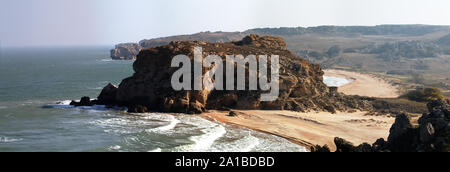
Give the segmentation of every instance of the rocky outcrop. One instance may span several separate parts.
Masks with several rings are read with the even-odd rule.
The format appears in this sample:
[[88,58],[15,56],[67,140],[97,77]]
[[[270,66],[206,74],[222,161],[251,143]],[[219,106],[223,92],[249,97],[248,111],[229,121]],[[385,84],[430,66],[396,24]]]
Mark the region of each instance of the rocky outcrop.
[[[366,143],[356,147],[351,143],[339,138],[334,139],[337,147],[337,152],[450,152],[450,104],[449,100],[435,100],[427,104],[430,112],[431,113],[425,114],[418,120],[419,126],[414,126],[406,114],[401,114],[397,116],[395,121],[390,130],[390,134],[387,141],[383,139],[377,140],[374,144],[370,145]],[[311,152],[327,152],[328,146],[320,146],[318,145],[311,148]]]
[[[151,111],[185,113],[201,113],[209,109],[260,109],[289,110],[305,112],[312,111],[328,111],[334,113],[338,111],[345,111],[354,109],[363,110],[371,110],[372,106],[369,101],[357,96],[347,96],[337,93],[334,87],[330,90],[323,82],[323,72],[319,65],[309,63],[305,60],[296,56],[290,51],[286,50],[286,44],[281,37],[250,35],[240,41],[221,43],[211,43],[203,41],[184,41],[172,42],[166,45],[142,50],[137,57],[133,65],[135,73],[130,77],[123,80],[118,87],[110,84],[103,89],[96,103],[114,106],[127,106],[130,112],[144,112]],[[171,68],[171,62],[174,57],[181,54],[186,55],[193,61],[194,47],[202,47],[204,59],[206,55],[219,55],[225,62],[225,55],[241,55],[245,57],[249,55],[279,55],[280,59],[280,95],[277,100],[270,102],[259,101],[264,91],[252,91],[248,90],[236,91],[209,90],[185,91],[175,91],[171,84],[171,76],[178,68]],[[210,68],[204,68],[203,75],[207,72]],[[248,76],[245,81],[248,83]],[[249,70],[247,65],[245,70]]]
[[115,49],[112,49],[111,52],[111,58],[114,60],[133,60],[135,59],[137,54],[144,48],[138,44],[134,43],[125,43],[123,44],[119,44],[115,46]]
[[270,48],[275,49],[286,50],[286,44],[282,38],[281,37],[277,37],[269,36],[261,37],[255,34],[252,34],[248,36],[243,38],[241,41],[235,42],[236,45],[240,45],[240,46],[244,45],[256,47],[265,48]]
[[82,97],[79,102],[72,100],[70,104],[70,105],[78,107],[79,106],[92,106],[98,103],[96,102],[98,101],[91,101],[90,97]]
[[103,104],[107,104],[105,105],[112,104],[116,103],[116,97],[118,89],[118,87],[110,83],[108,85],[104,87],[100,94],[97,98],[100,101],[97,103]]
[[[314,107],[324,109],[324,105],[317,103],[326,101],[319,98],[318,102],[313,102],[308,98],[323,97],[329,90],[322,81],[322,77],[323,73],[318,65],[310,64],[303,60],[295,56],[289,51],[285,50],[285,43],[281,38],[273,37],[260,37],[256,35],[251,35],[238,42],[220,43],[211,43],[200,41],[191,41],[173,42],[167,45],[143,50],[138,56],[133,66],[135,73],[132,77],[123,80],[119,87],[116,97],[118,104],[128,105],[133,104],[145,105],[151,110],[166,112],[191,113],[200,113],[208,109],[228,108],[247,109],[291,109],[298,106],[292,106],[298,104],[306,110]],[[280,99],[274,102],[261,102],[259,97],[263,91],[220,91],[216,90],[210,91],[205,90],[195,91],[174,91],[171,85],[171,76],[178,69],[170,67],[171,61],[174,56],[181,54],[186,55],[193,59],[193,51],[195,46],[202,47],[204,55],[216,54],[223,58],[227,55],[242,55],[246,56],[251,54],[264,55],[280,55],[281,70],[280,71]],[[296,98],[302,98],[304,102],[297,101]]]

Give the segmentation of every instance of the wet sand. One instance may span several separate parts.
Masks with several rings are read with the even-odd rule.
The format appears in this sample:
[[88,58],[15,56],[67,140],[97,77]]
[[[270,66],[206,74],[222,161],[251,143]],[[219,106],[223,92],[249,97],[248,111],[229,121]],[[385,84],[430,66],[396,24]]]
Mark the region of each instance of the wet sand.
[[229,117],[227,112],[215,111],[211,111],[202,115],[205,119],[214,120],[236,126],[244,127],[258,131],[280,136],[300,145],[304,146],[308,149],[313,145],[323,145],[327,144],[333,150],[337,149],[333,142],[335,137],[341,137],[357,145],[366,142],[371,144],[380,138],[387,138],[389,134],[389,130],[395,119],[387,116],[365,116],[366,112],[356,112],[354,113],[340,112],[333,114],[326,112],[318,112],[304,113],[288,111],[249,110],[237,111],[238,116],[234,117]]

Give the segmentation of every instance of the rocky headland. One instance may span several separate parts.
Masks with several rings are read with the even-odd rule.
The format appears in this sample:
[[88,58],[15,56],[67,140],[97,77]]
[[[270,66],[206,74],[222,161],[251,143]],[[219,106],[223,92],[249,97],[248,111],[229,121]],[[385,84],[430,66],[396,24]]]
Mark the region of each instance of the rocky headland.
[[119,44],[115,46],[115,48],[111,50],[111,58],[114,60],[135,60],[136,56],[143,48],[141,45],[134,43],[122,43],[124,44]]
[[[305,60],[296,56],[290,51],[286,49],[286,44],[281,37],[250,35],[240,41],[221,43],[211,43],[203,41],[175,41],[165,45],[141,50],[138,55],[133,65],[135,73],[130,77],[123,80],[118,87],[110,84],[103,89],[97,100],[91,101],[86,97],[80,102],[73,101],[72,105],[84,105],[99,104],[113,106],[127,106],[130,112],[145,112],[150,111],[184,113],[201,113],[207,110],[227,109],[266,110],[289,110],[302,112],[315,111],[327,111],[333,113],[337,111],[360,110],[371,110],[372,106],[368,99],[355,96],[346,96],[337,92],[337,88],[328,88],[323,82],[324,73],[319,65],[309,63]],[[171,76],[178,68],[170,68],[172,59],[177,55],[184,54],[193,59],[194,47],[202,47],[205,55],[215,54],[225,59],[225,55],[268,55],[280,55],[280,96],[276,101],[268,102],[260,101],[260,96],[264,91],[223,91],[215,90],[209,91],[205,90],[193,91],[188,90],[174,91],[171,85]],[[203,75],[209,70],[204,68]],[[245,80],[248,84],[248,76]],[[248,65],[245,70],[249,70]]]

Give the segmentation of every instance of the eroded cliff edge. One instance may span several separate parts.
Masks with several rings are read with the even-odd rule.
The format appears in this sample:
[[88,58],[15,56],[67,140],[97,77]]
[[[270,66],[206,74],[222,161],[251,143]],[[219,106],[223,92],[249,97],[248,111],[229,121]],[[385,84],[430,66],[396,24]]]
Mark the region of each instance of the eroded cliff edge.
[[[130,112],[145,112],[150,111],[184,113],[201,113],[209,109],[256,109],[289,110],[305,112],[310,111],[325,111],[334,112],[354,109],[363,110],[371,110],[372,106],[369,101],[357,97],[340,95],[335,89],[328,88],[323,82],[323,72],[319,65],[309,63],[305,60],[296,56],[290,51],[286,50],[286,44],[281,37],[250,35],[237,42],[217,43],[211,43],[203,41],[179,41],[152,48],[141,50],[133,65],[134,75],[123,80],[118,87],[110,85],[104,88],[97,100],[90,102],[86,99],[78,104],[97,104],[127,106]],[[223,91],[215,90],[209,91],[205,90],[195,91],[174,91],[171,85],[171,75],[179,69],[170,67],[172,59],[177,55],[187,55],[192,61],[195,47],[202,47],[204,58],[208,55],[219,55],[225,62],[225,55],[269,55],[280,55],[280,96],[275,102],[260,102],[261,91]],[[203,73],[208,72],[205,68]],[[245,70],[249,70],[247,65]]]

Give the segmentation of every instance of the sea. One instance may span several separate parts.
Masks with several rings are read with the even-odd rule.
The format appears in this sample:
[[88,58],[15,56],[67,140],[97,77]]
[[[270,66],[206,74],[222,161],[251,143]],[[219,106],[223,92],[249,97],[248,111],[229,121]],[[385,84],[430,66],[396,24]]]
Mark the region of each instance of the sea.
[[75,108],[69,105],[70,100],[76,100],[83,96],[97,97],[103,87],[109,83],[118,84],[125,78],[133,74],[132,61],[114,61],[109,58],[109,46],[102,47],[56,47],[22,48],[2,48],[0,54],[0,152],[307,152],[305,148],[276,136],[208,120],[194,115],[157,113],[135,114],[127,114],[123,108],[110,109],[100,106]]

